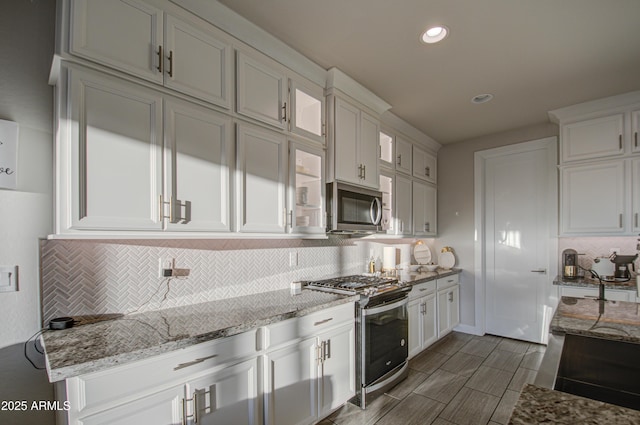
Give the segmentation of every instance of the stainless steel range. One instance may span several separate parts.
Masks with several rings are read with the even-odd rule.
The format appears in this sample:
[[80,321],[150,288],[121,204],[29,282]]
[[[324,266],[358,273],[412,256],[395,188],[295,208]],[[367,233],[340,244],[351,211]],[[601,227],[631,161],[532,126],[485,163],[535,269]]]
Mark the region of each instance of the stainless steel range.
[[317,281],[305,282],[307,288],[344,294],[359,294],[360,298],[356,305],[356,395],[352,401],[363,409],[376,396],[388,390],[406,377],[408,373],[408,317],[407,313],[408,293],[412,288],[401,284],[394,278],[359,275],[354,275]]

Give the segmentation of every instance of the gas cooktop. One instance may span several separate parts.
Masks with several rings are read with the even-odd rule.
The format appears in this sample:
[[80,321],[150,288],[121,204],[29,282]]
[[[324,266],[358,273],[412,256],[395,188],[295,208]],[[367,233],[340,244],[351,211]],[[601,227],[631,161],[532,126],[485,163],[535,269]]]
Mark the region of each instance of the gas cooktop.
[[401,288],[397,278],[392,278],[375,276],[361,275],[351,275],[315,281],[305,281],[304,284],[309,288],[331,292],[347,294],[357,294],[372,295]]

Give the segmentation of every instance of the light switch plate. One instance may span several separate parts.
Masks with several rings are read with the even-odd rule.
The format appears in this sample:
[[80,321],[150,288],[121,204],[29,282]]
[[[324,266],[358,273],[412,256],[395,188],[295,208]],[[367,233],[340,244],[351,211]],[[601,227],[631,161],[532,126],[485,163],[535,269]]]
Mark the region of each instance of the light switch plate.
[[18,265],[14,266],[0,266],[0,292],[13,292],[18,291]]

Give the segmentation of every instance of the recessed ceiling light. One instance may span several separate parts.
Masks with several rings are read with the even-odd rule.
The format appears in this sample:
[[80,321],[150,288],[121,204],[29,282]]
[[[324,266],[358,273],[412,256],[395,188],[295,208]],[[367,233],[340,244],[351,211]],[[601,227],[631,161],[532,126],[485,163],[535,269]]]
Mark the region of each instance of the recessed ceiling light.
[[443,26],[435,26],[429,28],[422,34],[420,39],[424,43],[431,44],[436,43],[444,39],[448,35],[449,31],[447,27]]
[[491,94],[479,94],[481,95],[474,96],[471,100],[472,103],[476,104],[480,104],[488,102],[493,99],[494,96]]

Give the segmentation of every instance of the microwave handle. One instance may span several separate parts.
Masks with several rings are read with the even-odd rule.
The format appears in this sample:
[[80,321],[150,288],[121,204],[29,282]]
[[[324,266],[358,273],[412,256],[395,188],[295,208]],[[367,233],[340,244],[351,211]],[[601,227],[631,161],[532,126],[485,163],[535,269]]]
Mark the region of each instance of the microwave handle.
[[370,215],[372,223],[372,224],[377,226],[380,222],[382,214],[381,208],[381,204],[379,198],[375,197],[374,197],[371,203],[370,210]]

